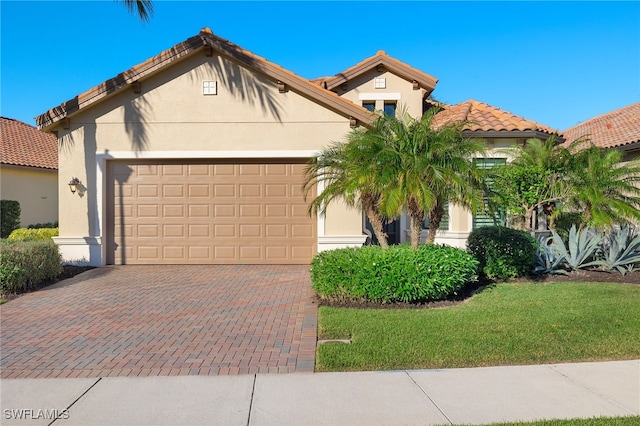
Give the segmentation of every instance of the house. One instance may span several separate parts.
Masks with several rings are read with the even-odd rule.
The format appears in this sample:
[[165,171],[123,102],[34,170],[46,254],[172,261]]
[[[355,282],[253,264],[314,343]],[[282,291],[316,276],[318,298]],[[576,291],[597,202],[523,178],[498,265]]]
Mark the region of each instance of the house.
[[[60,188],[73,178],[79,178],[78,191],[61,190],[60,236],[55,239],[67,261],[97,265],[109,264],[286,263],[307,264],[318,251],[363,244],[366,238],[362,214],[339,203],[330,205],[325,214],[310,216],[300,188],[306,162],[332,141],[342,140],[353,127],[371,125],[379,109],[393,114],[397,108],[405,108],[414,117],[422,114],[438,80],[381,52],[334,76],[309,81],[204,29],[200,33],[37,117],[38,128],[56,134],[60,144]],[[548,137],[554,130],[479,102],[471,101],[445,108],[442,120],[471,119],[475,124],[466,131],[486,139],[494,154],[487,164],[506,155],[499,150],[532,136]],[[462,246],[475,220],[466,210],[451,205],[446,229],[440,230],[437,241]],[[408,222],[404,217],[395,224],[398,243],[407,240]]]
[[600,115],[578,124],[568,129],[563,132],[567,145],[581,138],[588,138],[594,145],[604,148],[613,148],[621,150],[625,153],[624,160],[628,161],[634,158],[640,158],[640,102]]
[[20,202],[21,212],[21,226],[26,227],[33,224],[42,223],[56,222],[58,218],[58,153],[57,138],[52,134],[43,132],[23,122],[10,118],[0,117],[0,198],[7,200],[14,200]]

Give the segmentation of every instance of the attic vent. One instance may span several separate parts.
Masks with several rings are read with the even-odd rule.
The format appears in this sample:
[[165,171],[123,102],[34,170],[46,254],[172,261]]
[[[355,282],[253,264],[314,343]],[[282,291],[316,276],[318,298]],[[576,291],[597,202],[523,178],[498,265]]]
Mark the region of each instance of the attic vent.
[[377,89],[385,89],[386,87],[386,78],[382,77],[378,77],[374,79],[374,88]]
[[203,81],[202,91],[203,95],[217,95],[217,82],[215,81],[205,81],[207,80]]

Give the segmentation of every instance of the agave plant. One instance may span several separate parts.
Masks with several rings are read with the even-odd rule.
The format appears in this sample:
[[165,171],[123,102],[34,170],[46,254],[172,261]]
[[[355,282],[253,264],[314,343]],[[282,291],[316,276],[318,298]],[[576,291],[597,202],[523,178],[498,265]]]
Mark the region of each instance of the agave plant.
[[627,225],[620,228],[612,230],[607,239],[604,241],[602,265],[606,270],[613,270],[615,269],[623,275],[634,270],[636,264],[640,262],[640,234],[635,234],[634,230]]
[[569,233],[568,249],[556,231],[552,231],[553,240],[550,246],[557,251],[558,255],[563,257],[566,264],[572,271],[592,266],[602,265],[602,260],[594,260],[596,252],[600,247],[603,238],[588,227],[578,231],[574,224]]
[[536,254],[536,261],[533,272],[537,274],[561,274],[566,275],[569,273],[563,268],[566,262],[564,258],[552,244],[553,237],[542,236],[537,239],[538,246]]

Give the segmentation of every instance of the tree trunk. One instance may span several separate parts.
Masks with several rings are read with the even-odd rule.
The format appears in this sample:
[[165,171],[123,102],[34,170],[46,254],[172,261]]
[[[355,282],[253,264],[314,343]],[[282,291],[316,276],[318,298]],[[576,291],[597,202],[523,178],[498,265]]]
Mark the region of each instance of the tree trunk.
[[387,234],[383,230],[383,223],[380,216],[374,209],[368,208],[365,213],[371,225],[375,235],[382,249],[387,249],[389,246],[387,240]]
[[410,198],[407,203],[407,208],[409,215],[411,219],[411,247],[416,251],[420,243],[420,235],[424,221],[425,213],[420,207],[417,202],[414,198]]
[[388,247],[387,236],[383,229],[383,222],[376,208],[377,199],[374,195],[367,193],[361,194],[361,201],[363,209],[372,227],[374,233],[382,249],[387,249]]
[[431,209],[429,213],[429,232],[426,241],[429,244],[433,244],[435,240],[437,230],[438,230],[443,217],[445,212],[442,206],[438,205]]
[[525,223],[528,231],[531,232],[535,231],[534,224],[533,226],[532,220],[533,216],[534,208],[525,208]]

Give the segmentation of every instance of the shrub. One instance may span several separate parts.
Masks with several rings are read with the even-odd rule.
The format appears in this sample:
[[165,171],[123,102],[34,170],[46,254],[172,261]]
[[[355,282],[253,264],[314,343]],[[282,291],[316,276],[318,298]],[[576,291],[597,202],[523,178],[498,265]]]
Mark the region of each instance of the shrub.
[[29,229],[48,228],[59,228],[58,221],[54,222],[39,223],[28,225],[27,228]]
[[499,226],[490,226],[475,229],[471,232],[467,241],[467,250],[478,260],[480,270],[487,278],[504,280],[525,275],[532,271],[536,258],[536,242],[527,232]]
[[20,293],[37,288],[43,281],[53,279],[62,273],[61,255],[57,246],[52,240],[46,241],[8,241],[0,243],[0,293]]
[[364,301],[382,303],[405,302],[419,302],[443,299],[455,294],[468,283],[476,280],[477,261],[467,253],[457,248],[427,244],[414,251],[407,245],[393,246],[385,250],[377,246],[337,249],[319,253],[311,262],[311,277],[314,289],[321,298],[334,301]]
[[7,238],[11,233],[14,230],[20,226],[20,217],[21,211],[19,202],[12,200],[0,200],[0,238]]
[[15,230],[9,235],[8,239],[12,241],[25,241],[44,240],[48,240],[55,236],[59,235],[59,228],[38,228],[32,229],[24,228],[20,228]]

